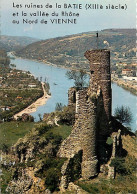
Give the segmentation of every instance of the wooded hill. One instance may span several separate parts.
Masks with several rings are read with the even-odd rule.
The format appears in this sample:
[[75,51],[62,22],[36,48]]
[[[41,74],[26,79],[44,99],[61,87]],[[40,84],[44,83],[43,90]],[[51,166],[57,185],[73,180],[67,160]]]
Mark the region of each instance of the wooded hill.
[[[44,62],[49,62],[55,64],[59,66],[64,66],[70,68],[80,68],[87,69],[89,65],[87,61],[84,56],[85,51],[91,49],[96,49],[97,47],[97,43],[96,32],[85,32],[85,33],[55,38],[41,41],[33,43],[22,49],[16,52],[17,56],[23,57],[24,58],[35,59]],[[134,61],[135,60],[136,46],[135,48],[136,38],[136,30],[134,29],[106,29],[108,30],[103,30],[99,32],[98,44],[98,48],[102,48],[100,49],[106,48],[111,50],[111,58],[112,64],[116,63],[117,62],[125,62],[130,63]]]
[[14,51],[18,49],[20,49],[24,47],[37,41],[39,41],[39,39],[32,38],[28,37],[12,36],[7,36],[1,35],[0,38],[0,49],[2,49],[8,52],[9,51]]

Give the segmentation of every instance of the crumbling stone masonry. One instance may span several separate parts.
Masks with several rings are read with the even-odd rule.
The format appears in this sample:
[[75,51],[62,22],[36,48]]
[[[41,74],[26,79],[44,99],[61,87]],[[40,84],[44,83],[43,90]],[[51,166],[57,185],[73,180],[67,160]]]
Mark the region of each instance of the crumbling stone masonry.
[[121,130],[117,130],[119,131],[117,133],[113,135],[113,141],[112,154],[109,162],[108,169],[108,178],[114,179],[115,177],[116,172],[115,171],[115,167],[110,166],[111,163],[114,158],[120,154],[121,154],[122,144],[121,134]]
[[100,88],[100,96],[97,101],[98,106],[97,111],[98,111],[97,114],[98,121],[99,133],[103,134],[104,135],[108,133],[109,133],[109,123],[111,119],[111,105],[112,101],[111,90],[111,83],[110,64],[110,51],[106,50],[90,50],[92,51],[88,51],[85,53],[85,57],[90,61],[90,70],[91,74],[90,81],[89,93],[91,94],[96,93]]
[[85,56],[90,62],[90,84],[89,88],[84,88],[78,91],[74,88],[69,89],[69,105],[75,104],[76,108],[75,123],[72,131],[69,137],[63,141],[59,150],[58,155],[59,157],[63,157],[68,158],[68,162],[65,162],[64,166],[62,167],[63,171],[62,172],[61,187],[67,187],[67,169],[69,165],[69,160],[72,158],[80,151],[82,152],[82,159],[81,170],[82,178],[87,179],[96,176],[99,172],[98,168],[97,147],[97,140],[101,136],[106,136],[109,132],[109,125],[111,118],[111,88],[110,65],[110,51],[106,50],[93,50],[85,52]]

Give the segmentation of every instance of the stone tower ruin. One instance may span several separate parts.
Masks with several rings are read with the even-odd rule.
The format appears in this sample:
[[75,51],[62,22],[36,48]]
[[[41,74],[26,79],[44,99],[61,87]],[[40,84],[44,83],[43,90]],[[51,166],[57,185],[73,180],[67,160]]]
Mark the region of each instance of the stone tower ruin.
[[101,144],[102,141],[100,141],[101,138],[105,138],[109,133],[110,129],[109,125],[111,120],[111,87],[110,64],[110,51],[103,49],[99,50],[94,50],[86,51],[85,56],[90,62],[90,83],[89,88],[84,88],[77,91],[76,88],[71,88],[68,93],[69,101],[69,106],[74,105],[76,110],[75,117],[75,123],[71,133],[69,137],[63,141],[59,150],[58,155],[59,157],[68,158],[68,160],[63,164],[62,170],[61,189],[66,188],[68,183],[70,179],[68,171],[70,172],[69,168],[71,168],[69,164],[72,159],[80,152],[82,153],[81,171],[81,175],[83,179],[88,179],[97,175],[98,175],[99,171],[98,165],[99,161],[98,154],[98,144]]
[[104,135],[108,133],[109,133],[109,123],[111,119],[111,105],[112,101],[111,90],[111,83],[110,64],[110,52],[111,51],[103,49],[105,50],[94,50],[88,51],[85,53],[85,57],[89,60],[90,64],[90,73],[91,73],[90,77],[90,81],[89,94],[92,95],[98,91],[99,93],[100,91],[100,96],[98,96],[97,103],[97,115],[98,125],[99,131],[98,132]]

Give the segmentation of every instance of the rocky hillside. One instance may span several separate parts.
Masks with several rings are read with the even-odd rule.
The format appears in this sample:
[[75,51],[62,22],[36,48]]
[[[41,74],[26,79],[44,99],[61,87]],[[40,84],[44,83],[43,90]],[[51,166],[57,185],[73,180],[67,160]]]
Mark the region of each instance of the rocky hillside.
[[[87,69],[88,67],[88,63],[84,56],[83,55],[87,49],[93,49],[97,48],[97,43],[96,32],[87,32],[85,33],[84,33],[68,36],[44,40],[37,42],[33,43],[22,49],[16,52],[17,56],[19,56],[25,58],[34,59],[45,62],[49,62],[55,64],[59,66],[65,66],[69,68],[82,68],[80,67]],[[135,47],[136,37],[135,29],[110,29],[106,30],[103,30],[99,32],[98,44],[98,48],[107,48],[111,50],[111,57],[112,63],[123,61],[130,63],[134,60],[136,49]]]
[[40,39],[38,39],[27,37],[12,36],[8,36],[2,35],[0,37],[0,49],[3,49],[7,51],[17,51],[15,50],[20,49],[39,40]]
[[[2,169],[4,175],[1,182],[2,186],[2,192],[5,193],[42,193],[46,193],[46,189],[53,191],[58,190],[59,184],[59,180],[61,176],[61,172],[60,171],[65,159],[63,159],[56,157],[56,154],[61,141],[70,133],[71,127],[67,126],[61,126],[57,127],[45,124],[46,123],[42,123],[36,125],[24,138],[20,138],[16,144],[12,147],[11,151],[7,156],[3,158]],[[8,182],[8,187],[4,185]],[[8,174],[10,176],[5,176]]]
[[[13,194],[22,193],[28,194],[32,193],[43,193],[48,194],[55,193],[61,194],[61,191],[59,191],[59,187],[61,178],[61,169],[63,164],[66,159],[57,157],[57,153],[60,145],[63,140],[67,138],[71,131],[72,127],[64,124],[59,123],[61,126],[56,126],[53,124],[47,124],[46,122],[42,122],[37,124],[32,128],[28,134],[18,140],[17,143],[12,146],[11,149],[7,155],[3,154],[2,170],[3,174],[1,181],[2,189],[2,193],[9,193]],[[119,123],[113,120],[114,134],[117,129],[121,129],[122,133],[123,147],[122,156],[115,159],[114,164],[117,165],[116,172],[116,178],[111,180],[107,178],[108,173],[108,169],[100,170],[99,176],[94,179],[89,180],[85,180],[81,179],[81,168],[80,166],[81,162],[78,154],[72,159],[71,164],[71,170],[68,171],[71,173],[71,182],[68,187],[64,194],[71,193],[80,193],[84,194],[93,193],[93,194],[98,193],[132,193],[134,194],[136,189],[136,177],[135,173],[136,165],[136,161],[137,157],[135,148],[136,144],[136,139],[134,134],[130,132],[124,127]],[[112,149],[112,140],[110,137],[107,142],[108,146]],[[55,118],[57,113],[52,113],[47,117]],[[59,113],[64,117],[64,111]]]

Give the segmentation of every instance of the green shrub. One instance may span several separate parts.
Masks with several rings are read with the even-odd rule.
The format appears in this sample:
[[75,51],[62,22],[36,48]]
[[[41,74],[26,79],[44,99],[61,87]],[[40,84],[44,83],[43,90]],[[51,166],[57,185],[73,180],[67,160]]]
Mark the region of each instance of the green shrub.
[[6,153],[7,155],[9,151],[9,148],[4,142],[2,145],[2,152]]
[[65,159],[56,158],[50,157],[52,158],[48,157],[47,157],[40,160],[37,162],[35,167],[38,169],[35,173],[35,176],[39,176],[37,177],[44,178],[45,180],[45,184],[48,189],[53,192],[53,191],[58,190],[59,185],[59,181],[61,177],[61,168],[65,160]]
[[69,164],[70,168],[69,166],[69,172],[71,179],[72,182],[79,179],[81,176],[81,170],[82,156],[82,151],[79,151],[78,154],[75,155],[74,158],[71,159]]
[[50,133],[46,134],[46,136],[45,136],[48,141],[54,139],[54,134],[52,132],[48,132]]
[[60,121],[63,125],[64,123],[68,125],[72,125],[74,123],[75,117],[75,107],[71,106],[68,106],[63,108],[62,112],[57,112],[57,115],[60,119]]
[[127,169],[128,173],[128,174],[132,174],[132,173],[136,172],[136,168],[137,160],[134,156],[130,156],[128,155],[125,160],[125,165]]
[[128,173],[127,169],[125,165],[125,159],[120,157],[115,157],[117,158],[112,159],[110,166],[112,166],[116,168],[116,172],[122,175],[124,175],[128,174]]
[[113,139],[110,137],[108,137],[106,142],[108,145],[112,145],[113,143]]
[[54,168],[51,168],[47,170],[46,175],[47,173],[45,180],[45,184],[50,191],[52,192],[59,189],[56,189],[59,187],[59,183],[60,171],[58,169]]
[[37,128],[37,129],[39,133],[39,135],[41,135],[47,132],[51,127],[48,125],[43,125]]

